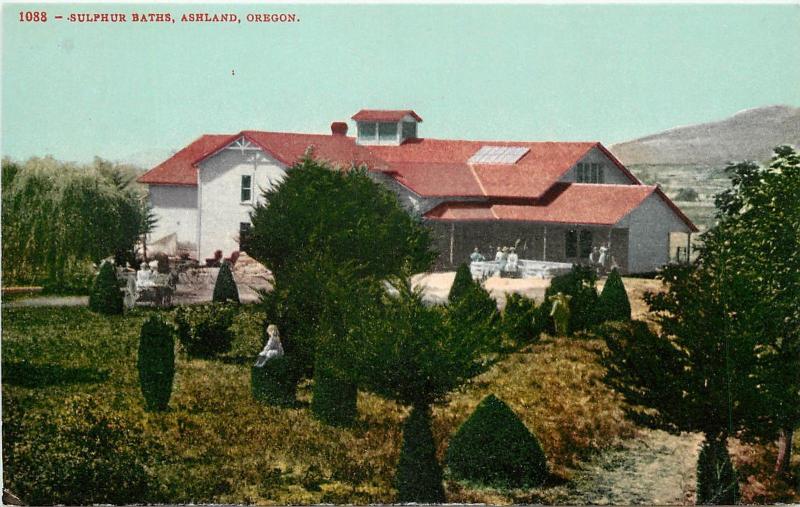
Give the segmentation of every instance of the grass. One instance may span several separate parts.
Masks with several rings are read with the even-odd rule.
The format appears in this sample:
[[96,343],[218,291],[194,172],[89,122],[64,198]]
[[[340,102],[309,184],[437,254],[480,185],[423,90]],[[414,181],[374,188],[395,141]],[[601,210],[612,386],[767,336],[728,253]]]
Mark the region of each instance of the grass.
[[[88,393],[143,429],[144,437],[163,449],[153,467],[160,484],[159,499],[171,503],[198,502],[231,503],[386,503],[394,501],[393,477],[401,440],[401,423],[408,409],[366,393],[359,393],[359,419],[354,428],[337,429],[319,423],[309,414],[310,384],[301,386],[299,408],[281,409],[263,406],[252,400],[249,388],[249,365],[261,347],[260,331],[263,319],[255,306],[245,306],[234,323],[236,339],[232,351],[214,360],[191,360],[179,353],[176,368],[176,381],[168,413],[144,413],[135,366],[139,328],[152,310],[139,310],[122,317],[100,317],[83,308],[16,308],[3,311],[3,395],[12,399],[24,414],[17,442],[36,432],[31,415],[55,413],[71,394]],[[633,435],[636,429],[623,418],[620,398],[600,383],[601,370],[593,359],[603,346],[600,341],[548,338],[502,361],[434,409],[434,432],[442,458],[449,437],[486,394],[494,393],[506,401],[541,440],[557,482],[570,477],[575,467],[589,455]],[[447,482],[449,501],[488,501],[499,503],[547,498],[547,489],[527,491],[493,491]],[[6,483],[24,498],[25,478],[9,476]]]

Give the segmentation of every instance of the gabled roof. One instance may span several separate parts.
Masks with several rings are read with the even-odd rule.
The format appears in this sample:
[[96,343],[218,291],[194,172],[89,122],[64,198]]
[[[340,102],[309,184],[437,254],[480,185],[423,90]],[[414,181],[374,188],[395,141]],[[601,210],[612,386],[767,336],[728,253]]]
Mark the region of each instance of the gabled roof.
[[405,116],[409,115],[414,118],[417,122],[423,122],[422,118],[412,110],[374,110],[362,109],[350,118],[356,121],[387,121],[396,122],[402,120]]
[[197,170],[194,164],[198,161],[203,159],[220,148],[234,141],[238,137],[227,134],[221,135],[203,135],[173,155],[168,159],[138,178],[137,182],[149,184],[192,186],[197,186]]
[[288,166],[293,165],[306,151],[309,147],[313,148],[314,157],[338,165],[358,165],[365,164],[376,169],[385,169],[386,165],[366,148],[355,143],[354,138],[338,135],[328,135],[249,131],[243,131],[242,135],[261,147],[282,163]]
[[668,204],[693,232],[698,231],[694,225],[656,186],[636,185],[609,185],[566,183],[556,183],[542,199],[534,200],[527,203],[518,201],[458,202],[445,202],[426,212],[425,218],[440,221],[518,221],[611,226],[616,224],[651,195],[656,194]]

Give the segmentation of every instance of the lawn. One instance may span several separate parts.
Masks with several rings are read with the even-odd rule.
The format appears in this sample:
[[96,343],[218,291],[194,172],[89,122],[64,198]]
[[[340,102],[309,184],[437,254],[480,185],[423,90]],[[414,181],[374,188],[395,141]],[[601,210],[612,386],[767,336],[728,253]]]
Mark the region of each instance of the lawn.
[[[232,352],[213,360],[191,360],[178,353],[176,381],[168,413],[144,413],[135,369],[139,328],[151,311],[139,309],[123,317],[100,317],[83,308],[22,308],[3,310],[3,395],[13,405],[16,421],[18,443],[37,433],[36,414],[57,415],[71,395],[87,394],[125,419],[157,450],[152,470],[159,485],[152,499],[173,503],[193,502],[244,503],[393,502],[395,494],[392,481],[401,441],[401,424],[407,409],[364,392],[359,395],[359,419],[354,428],[342,429],[325,426],[312,418],[308,409],[310,385],[300,389],[301,406],[290,409],[269,408],[253,401],[249,388],[249,365],[261,346],[260,331],[264,317],[255,305],[243,306],[234,326],[236,338]],[[540,438],[553,474],[549,485],[538,490],[518,491],[487,490],[447,481],[449,501],[486,501],[503,504],[513,501],[555,501],[551,486],[569,479],[577,467],[591,455],[633,436],[637,429],[624,418],[620,398],[599,382],[602,371],[594,359],[604,346],[601,341],[543,337],[542,341],[504,359],[434,410],[434,432],[442,457],[449,437],[486,394],[494,393],[506,401]],[[14,476],[12,467],[6,485],[23,497],[32,485],[23,477]]]

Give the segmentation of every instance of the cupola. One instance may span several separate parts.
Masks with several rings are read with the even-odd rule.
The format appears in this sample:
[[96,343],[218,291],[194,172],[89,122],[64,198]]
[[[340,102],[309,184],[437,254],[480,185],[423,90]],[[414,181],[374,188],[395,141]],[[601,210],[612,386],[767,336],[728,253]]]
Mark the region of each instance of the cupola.
[[363,145],[399,145],[407,140],[417,138],[417,125],[423,119],[412,110],[371,110],[363,109],[351,117],[357,124],[357,143]]

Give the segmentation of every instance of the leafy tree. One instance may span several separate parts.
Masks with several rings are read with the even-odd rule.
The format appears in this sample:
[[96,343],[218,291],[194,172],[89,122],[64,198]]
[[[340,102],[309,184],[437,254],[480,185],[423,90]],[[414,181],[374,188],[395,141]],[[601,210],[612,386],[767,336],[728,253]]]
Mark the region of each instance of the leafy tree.
[[597,320],[626,321],[631,320],[631,306],[621,277],[617,269],[613,269],[609,275],[598,300],[597,307]]
[[175,372],[174,355],[174,329],[157,315],[153,315],[145,322],[141,328],[137,363],[140,385],[147,410],[158,411],[166,410],[171,396]]
[[[428,306],[423,303],[420,291],[412,288],[409,279],[393,280],[391,291],[369,305],[363,305],[360,317],[351,323],[351,330],[341,349],[342,356],[336,363],[343,365],[353,380],[359,387],[412,408],[412,417],[420,417],[417,422],[408,421],[406,428],[430,424],[427,414],[431,405],[444,399],[448,393],[487,368],[486,354],[495,348],[495,332],[489,325],[475,326],[462,326],[448,315],[448,307]],[[439,477],[438,462],[426,458],[429,438],[417,427],[414,437],[408,434],[404,437],[404,445],[397,480],[404,484],[407,463],[428,463],[429,470],[421,471],[418,464],[412,467],[421,478]],[[429,501],[430,497],[426,494],[414,499],[401,491],[401,501]]]
[[548,474],[546,458],[538,440],[508,406],[494,395],[488,395],[478,406],[473,413],[459,428],[449,443],[446,459],[449,469],[456,477],[492,486],[511,488],[539,486],[544,482]]
[[476,282],[473,279],[469,267],[466,263],[462,263],[458,268],[452,285],[448,295],[448,300],[450,304],[456,303],[460,297],[462,297],[467,291],[469,289],[474,286]]
[[560,292],[570,297],[570,307],[569,334],[588,329],[598,322],[597,306],[598,296],[596,288],[597,276],[595,270],[588,266],[574,265],[570,272],[553,278],[545,293],[545,302],[549,304],[550,298]]
[[89,306],[92,311],[108,315],[123,314],[123,298],[113,264],[109,262],[104,262],[101,267],[94,281],[89,299]]
[[237,304],[240,303],[238,288],[232,273],[230,262],[223,262],[219,270],[216,282],[214,287],[212,300],[219,303],[232,302]]

